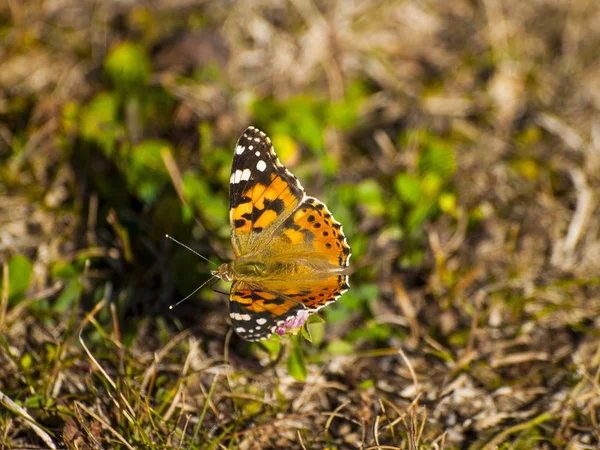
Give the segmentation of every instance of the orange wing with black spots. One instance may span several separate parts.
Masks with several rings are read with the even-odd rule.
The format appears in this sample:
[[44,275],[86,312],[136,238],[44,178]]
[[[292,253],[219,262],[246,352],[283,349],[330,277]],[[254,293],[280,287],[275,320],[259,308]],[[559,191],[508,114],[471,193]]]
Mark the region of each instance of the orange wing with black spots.
[[253,127],[248,127],[239,139],[235,148],[230,181],[230,221],[233,250],[236,256],[252,253],[263,246],[271,239],[275,231],[289,216],[306,194],[296,178],[278,160],[270,140],[264,133]]
[[316,310],[336,300],[349,288],[347,269],[351,254],[351,250],[343,233],[341,224],[335,220],[325,205],[315,198],[307,197],[282,224],[271,245],[266,251],[269,258],[278,259],[291,259],[307,269],[297,278],[292,276],[282,284],[277,281],[265,281],[265,286],[301,303],[309,310]]
[[287,282],[281,281],[265,281],[262,288],[272,292],[276,292],[282,296],[302,304],[311,313],[321,308],[334,301],[349,289],[347,274],[337,274],[318,279],[301,281],[299,280]]
[[304,309],[303,305],[296,300],[282,295],[274,291],[266,290],[263,286],[242,281],[237,281],[232,285],[230,295],[230,317],[234,329],[239,336],[248,341],[259,341],[270,337],[278,326],[290,319],[296,317],[299,311]]
[[[314,198],[308,196],[292,213],[285,221],[282,226],[282,232],[276,236],[276,241],[272,247],[272,252],[285,253],[310,255],[310,259],[315,263],[329,265],[331,269],[342,269],[348,266],[351,250],[343,233],[341,224],[334,219],[325,204]],[[289,246],[297,247],[290,252]]]

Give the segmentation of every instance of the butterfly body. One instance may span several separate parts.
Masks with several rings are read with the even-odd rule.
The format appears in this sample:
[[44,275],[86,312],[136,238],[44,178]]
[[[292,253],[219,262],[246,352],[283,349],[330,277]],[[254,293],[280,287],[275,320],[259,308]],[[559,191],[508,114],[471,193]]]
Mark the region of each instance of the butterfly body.
[[348,289],[348,265],[351,252],[340,225],[332,216],[325,205],[317,199],[307,196],[297,179],[279,162],[268,137],[254,127],[248,127],[239,139],[235,149],[230,182],[230,223],[234,260],[219,267],[214,274],[225,281],[233,281],[230,294],[230,315],[235,331],[243,338],[250,341],[266,339],[274,332],[282,333],[299,325],[312,313],[334,301]]

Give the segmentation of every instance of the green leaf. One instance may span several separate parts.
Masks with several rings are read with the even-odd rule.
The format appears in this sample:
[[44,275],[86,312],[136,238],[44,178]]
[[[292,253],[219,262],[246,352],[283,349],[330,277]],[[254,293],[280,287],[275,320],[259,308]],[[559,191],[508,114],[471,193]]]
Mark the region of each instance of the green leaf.
[[281,350],[281,340],[280,336],[275,333],[269,339],[260,341],[260,345],[267,350],[273,361],[278,356]]
[[365,340],[374,343],[379,342],[383,343],[387,341],[387,340],[391,334],[391,329],[388,325],[382,324],[371,323],[367,327],[361,328],[357,328],[350,331],[346,337],[347,340],[353,342],[361,341]]
[[25,401],[25,407],[33,409],[38,409],[48,407],[55,403],[53,399],[45,397],[41,395],[33,395],[35,396],[28,397]]
[[54,278],[69,279],[79,276],[79,272],[73,264],[61,261],[57,261],[52,265],[51,269],[51,273]]
[[362,301],[366,303],[370,303],[375,301],[379,295],[379,289],[377,284],[371,283],[363,283],[355,289],[356,295],[360,297]]
[[66,286],[61,292],[56,300],[53,305],[53,310],[58,312],[62,312],[66,310],[73,305],[77,297],[80,293],[82,288],[81,284],[78,278],[73,278]]
[[305,325],[301,329],[302,335],[305,339],[314,344],[317,345],[321,343],[324,337],[325,329],[325,324],[323,319],[317,315],[310,315]]
[[420,180],[413,175],[401,173],[396,176],[394,180],[394,185],[396,190],[402,201],[410,205],[417,204],[422,198],[424,194],[422,189]]
[[309,329],[307,324],[301,328],[301,334],[303,338],[312,343],[312,337],[310,329]]
[[279,102],[271,98],[257,100],[251,106],[251,110],[259,123],[274,124],[270,130],[264,130],[273,135],[278,133],[292,136],[305,144],[311,150],[319,154],[323,155],[324,129],[326,122],[324,115],[324,102],[308,96],[297,96],[283,102]]
[[30,354],[32,353],[26,353],[21,357],[20,364],[22,369],[26,371],[32,367],[33,365],[34,360],[32,355]]
[[324,313],[329,323],[338,323],[350,319],[357,311],[361,311],[365,307],[367,307],[374,302],[378,298],[379,292],[377,285],[365,283],[359,286],[353,287],[338,300],[336,304],[324,309]]
[[[16,255],[8,262],[8,297],[9,301],[18,301],[22,300],[25,293],[30,285],[32,273],[32,264],[24,255]],[[2,284],[2,280],[0,280],[0,285]]]
[[229,234],[228,221],[229,212],[228,207],[228,203],[224,197],[215,193],[209,185],[207,179],[192,171],[188,171],[183,175],[184,194],[190,206],[196,211],[200,212],[207,224],[214,229],[224,230],[227,236]]
[[358,120],[360,108],[368,95],[367,89],[364,83],[360,81],[356,81],[348,86],[343,100],[338,102],[331,103],[328,110],[327,121],[337,128],[344,130],[352,128]]
[[430,172],[423,175],[421,181],[422,190],[425,196],[425,198],[430,199],[437,196],[442,188],[444,183],[442,178],[436,173]]
[[438,201],[438,205],[441,211],[452,216],[456,215],[457,211],[457,199],[455,193],[442,193],[439,197]]
[[451,146],[438,140],[432,138],[428,143],[420,156],[418,163],[419,170],[423,174],[434,173],[444,179],[448,178],[454,174],[456,165],[454,152]]
[[376,386],[375,381],[372,379],[367,379],[360,382],[359,387],[359,389],[364,390],[365,390],[377,387]]
[[293,138],[286,134],[276,133],[271,138],[274,147],[281,162],[286,165],[290,162],[298,160],[300,155],[299,148],[296,141]]
[[62,111],[61,121],[61,125],[66,135],[75,131],[77,127],[78,119],[80,112],[80,108],[78,104],[72,101],[69,101],[64,104]]
[[117,138],[121,128],[117,121],[119,101],[114,93],[99,93],[82,111],[80,121],[79,133],[82,138],[98,145],[107,156],[112,156],[115,150]]
[[358,116],[358,109],[352,108],[347,102],[341,101],[343,102],[336,102],[331,104],[329,111],[329,115],[328,119],[335,127],[343,130],[345,129],[349,129],[356,123]]
[[376,284],[369,283],[365,283],[353,288],[348,292],[342,296],[338,302],[348,307],[353,310],[359,310],[361,306],[372,302],[376,300],[379,294],[379,290]]
[[347,231],[352,232],[353,227],[345,224],[351,224],[352,226],[353,222],[349,221],[340,220],[340,222],[344,224],[344,231],[346,232],[347,236],[351,235],[352,237],[350,243],[352,251],[352,255],[351,259],[355,260],[366,254],[369,243],[369,237],[364,233],[360,233],[354,232],[351,234]]
[[386,210],[386,207],[383,200],[382,188],[376,180],[372,179],[367,179],[359,184],[356,188],[355,193],[359,203],[367,207],[370,215],[375,216],[380,216],[384,214]]
[[310,335],[312,344],[318,346],[323,342],[325,337],[326,331],[325,323],[322,321],[320,322],[309,323],[305,326],[307,330]]
[[142,142],[133,148],[129,156],[125,173],[129,187],[139,197],[147,203],[154,203],[160,192],[169,181],[168,174],[165,168],[161,155],[161,151],[171,151],[170,144],[166,141],[150,139]]
[[125,41],[113,48],[108,55],[105,62],[105,71],[115,87],[119,90],[126,91],[136,90],[147,84],[150,78],[152,69],[151,62],[146,50],[143,46],[133,42]]
[[[327,322],[334,324],[342,322],[352,317],[354,310],[345,305],[338,300],[337,304],[331,306],[324,309],[324,313],[326,317]],[[350,295],[348,292],[341,299],[345,298]]]
[[324,123],[322,107],[314,98],[305,96],[299,96],[286,101],[283,105],[284,109],[293,128],[292,135],[306,144],[313,151],[322,151],[324,140]]
[[324,324],[325,322],[319,315],[313,314],[309,316],[306,323],[309,324]]
[[436,202],[430,200],[425,202],[418,205],[413,209],[409,213],[406,221],[406,225],[409,232],[413,232],[421,228],[426,219],[430,216],[435,209],[436,205]]
[[300,345],[296,344],[293,349],[288,359],[287,365],[288,367],[288,373],[294,378],[299,381],[303,381],[306,380],[307,374],[306,364],[304,356],[301,350]]

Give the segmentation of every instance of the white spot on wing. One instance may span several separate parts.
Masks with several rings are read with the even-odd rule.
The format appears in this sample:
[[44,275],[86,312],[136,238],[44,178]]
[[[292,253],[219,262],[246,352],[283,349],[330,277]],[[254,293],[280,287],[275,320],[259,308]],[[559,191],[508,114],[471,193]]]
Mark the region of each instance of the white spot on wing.
[[264,318],[260,318],[256,320],[256,323],[260,325],[264,325],[267,321],[268,320]]
[[245,181],[249,180],[251,173],[250,169],[244,169],[244,171],[242,172],[240,180],[244,180]]
[[255,154],[255,156],[260,156],[260,151],[256,151]]
[[234,184],[240,183],[239,182],[241,178],[242,172],[242,171],[238,169],[237,171],[236,169],[234,180]]
[[245,151],[245,147],[244,147],[240,145],[239,144],[236,148],[236,152],[239,156],[240,155]]
[[266,164],[263,160],[259,160],[256,166],[257,170],[261,171],[262,173],[266,168]]

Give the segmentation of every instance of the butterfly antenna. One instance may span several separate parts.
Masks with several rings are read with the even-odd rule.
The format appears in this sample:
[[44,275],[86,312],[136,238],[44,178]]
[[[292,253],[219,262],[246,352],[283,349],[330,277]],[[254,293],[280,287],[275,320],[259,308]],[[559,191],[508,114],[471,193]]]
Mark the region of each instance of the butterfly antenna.
[[219,266],[217,264],[212,261],[211,261],[188,246],[177,240],[171,236],[167,234],[164,236],[169,239],[183,247],[190,251],[202,259],[211,264],[215,266]]
[[184,298],[176,303],[175,305],[170,305],[169,307],[170,311],[186,300],[192,296],[197,292],[209,282],[218,276],[214,275],[212,277],[207,280],[198,287],[192,292]]

